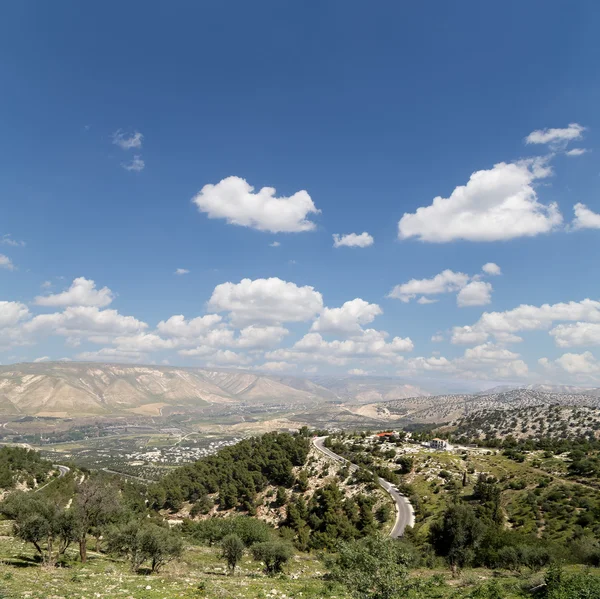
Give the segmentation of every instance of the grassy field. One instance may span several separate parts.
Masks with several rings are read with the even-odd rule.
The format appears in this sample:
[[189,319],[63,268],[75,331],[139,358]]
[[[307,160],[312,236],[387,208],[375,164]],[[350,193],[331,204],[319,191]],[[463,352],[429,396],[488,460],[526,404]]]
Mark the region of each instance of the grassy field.
[[[245,557],[235,576],[227,575],[224,562],[220,558],[218,549],[201,546],[187,546],[182,558],[166,566],[160,573],[152,575],[132,573],[126,562],[91,551],[87,565],[77,562],[75,550],[69,551],[67,563],[65,567],[45,568],[36,563],[30,547],[10,537],[10,523],[4,521],[0,526],[0,597],[13,599],[106,599],[118,597],[125,599],[323,599],[351,599],[342,587],[328,583],[325,578],[326,568],[314,555],[297,554],[285,569],[285,574],[272,578],[262,573],[261,565]],[[508,599],[520,597],[520,588],[532,586],[543,579],[541,574],[517,576],[496,574],[484,569],[465,570],[459,577],[453,579],[447,569],[423,569],[412,572],[411,578],[433,581],[431,593],[423,596],[435,598],[467,597],[472,590],[485,581],[496,580]]]

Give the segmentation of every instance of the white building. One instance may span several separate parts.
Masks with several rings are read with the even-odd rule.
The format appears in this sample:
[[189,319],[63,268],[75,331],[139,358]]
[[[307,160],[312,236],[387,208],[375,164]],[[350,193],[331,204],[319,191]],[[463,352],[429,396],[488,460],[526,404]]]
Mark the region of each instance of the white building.
[[433,449],[439,450],[442,451],[448,451],[452,449],[452,446],[445,440],[437,438],[435,438],[430,442],[429,446]]

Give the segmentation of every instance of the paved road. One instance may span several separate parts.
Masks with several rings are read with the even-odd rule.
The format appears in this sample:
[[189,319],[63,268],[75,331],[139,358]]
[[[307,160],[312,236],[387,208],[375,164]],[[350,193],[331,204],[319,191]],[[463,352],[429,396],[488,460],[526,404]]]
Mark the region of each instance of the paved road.
[[[382,478],[378,477],[378,483],[392,498],[394,502],[396,510],[396,519],[393,527],[388,536],[395,538],[402,536],[407,526],[413,527],[415,522],[413,508],[408,499],[397,491],[393,485]],[[313,444],[317,450],[336,461],[349,464],[350,471],[354,472],[358,469],[357,465],[353,464],[341,456],[333,452],[324,446],[324,442],[327,437],[317,437],[313,439]]]
[[70,472],[70,468],[66,466],[62,465],[53,464],[53,467],[58,469],[59,473],[58,477],[54,478],[42,486],[37,489],[36,488],[36,493],[40,491],[56,480],[63,477]]

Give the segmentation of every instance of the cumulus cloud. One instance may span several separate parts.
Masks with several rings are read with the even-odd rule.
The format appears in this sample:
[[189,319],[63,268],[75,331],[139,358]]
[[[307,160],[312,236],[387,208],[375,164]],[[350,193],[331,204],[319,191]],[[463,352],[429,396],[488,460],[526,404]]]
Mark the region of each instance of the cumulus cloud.
[[532,131],[525,139],[525,144],[549,144],[553,146],[560,146],[574,140],[580,139],[586,128],[576,123],[571,123],[565,128],[549,128]]
[[33,360],[34,363],[40,363],[45,362],[50,360],[49,356],[42,356]]
[[502,274],[501,268],[496,264],[491,262],[490,262],[483,265],[482,270],[485,274],[492,276],[497,276]]
[[588,150],[584,148],[574,148],[565,152],[566,155],[572,157],[577,157],[582,155],[588,152]]
[[278,345],[289,332],[286,328],[279,326],[262,326],[251,325],[241,330],[238,338],[235,343],[235,346],[241,348],[260,348],[264,349]]
[[308,219],[309,214],[320,214],[306,190],[299,191],[288,197],[275,197],[276,189],[269,187],[264,187],[254,194],[254,188],[240,177],[232,176],[222,180],[215,185],[211,184],[205,185],[192,201],[198,207],[199,211],[207,214],[209,218],[225,219],[227,223],[274,233],[311,231],[315,229],[316,224]]
[[80,353],[76,355],[76,359],[84,361],[112,362],[123,363],[140,363],[148,358],[142,353],[133,351],[124,351],[117,348],[108,347],[95,351],[89,351]]
[[36,334],[41,333],[62,335],[68,337],[82,337],[99,336],[100,338],[141,332],[149,326],[132,316],[123,316],[115,310],[101,310],[95,306],[69,306],[62,312],[47,314],[39,314],[22,325],[23,332],[29,334]]
[[36,297],[34,301],[35,305],[57,307],[68,306],[90,306],[103,307],[108,305],[114,300],[114,295],[108,287],[104,287],[98,290],[93,280],[89,280],[84,277],[74,279],[69,289],[61,293]]
[[324,340],[321,334],[313,332],[307,334],[297,342],[289,349],[279,349],[267,354],[267,358],[277,360],[298,360],[308,362],[322,362],[334,365],[345,365],[351,358],[372,358],[387,361],[393,361],[398,358],[401,353],[410,352],[415,348],[411,338],[394,337],[391,341],[387,341],[388,333],[371,329],[367,329],[360,334],[349,339],[328,341]]
[[412,279],[408,282],[394,287],[388,295],[389,298],[399,299],[403,302],[407,302],[419,295],[434,295],[457,291],[463,287],[468,283],[470,276],[461,272],[457,272],[447,269],[430,279]]
[[452,343],[459,344],[468,344],[474,342],[483,342],[491,335],[504,342],[510,342],[521,339],[515,338],[514,333],[521,331],[543,330],[549,329],[554,321],[569,321],[600,322],[600,302],[588,299],[577,302],[572,301],[567,303],[545,304],[541,306],[521,305],[514,309],[503,312],[485,312],[473,326],[453,327]]
[[400,239],[416,238],[428,242],[443,243],[457,240],[478,241],[494,241],[533,236],[550,232],[562,224],[562,217],[556,203],[546,205],[539,202],[534,183],[551,175],[552,170],[542,159],[531,159],[510,163],[497,163],[493,168],[474,172],[466,185],[457,187],[448,198],[436,197],[430,206],[421,207],[413,214],[405,213],[398,223],[398,235]]
[[24,320],[28,319],[31,315],[26,305],[20,302],[8,301],[0,301],[0,328],[11,327]]
[[600,229],[600,214],[594,212],[588,208],[585,204],[577,203],[574,207],[575,217],[571,224],[572,229],[576,230],[583,229]]
[[222,322],[222,317],[215,314],[210,314],[203,316],[188,320],[182,315],[177,315],[171,316],[168,320],[159,322],[157,326],[157,331],[162,335],[168,337],[195,339],[202,336]]
[[591,352],[587,351],[580,354],[572,353],[567,353],[558,358],[555,362],[558,366],[570,374],[593,374],[600,373],[600,363]]
[[208,303],[208,309],[217,312],[228,312],[231,323],[235,326],[243,326],[254,324],[293,322],[307,321],[322,311],[323,305],[322,295],[312,287],[306,286],[300,287],[293,283],[275,277],[267,279],[244,279],[238,284],[228,282],[216,286]]
[[138,149],[142,147],[143,134],[137,131],[130,135],[125,133],[120,129],[113,133],[112,139],[114,144],[118,146],[124,150],[134,149]]
[[491,303],[492,286],[489,282],[479,281],[472,281],[460,290],[457,296],[457,305],[460,307],[465,307],[486,305]]
[[277,362],[273,361],[271,362],[267,362],[257,367],[260,370],[272,372],[276,372],[287,371],[295,369],[297,365],[282,361]]
[[438,299],[434,299],[423,296],[421,296],[417,301],[418,304],[425,305],[437,303],[439,301]]
[[374,239],[371,235],[366,232],[360,234],[352,233],[343,235],[337,234],[333,234],[334,246],[336,248],[345,246],[346,247],[357,247],[364,248],[373,245]]
[[371,304],[360,298],[345,302],[340,308],[325,308],[311,327],[311,331],[343,335],[359,334],[362,330],[362,326],[370,323],[379,315],[383,313],[378,304]]
[[14,264],[13,263],[10,258],[3,254],[0,254],[0,268],[3,268],[9,270],[14,270],[15,268]]
[[277,241],[274,241],[268,245],[271,247],[280,247],[281,243]]
[[140,172],[144,170],[145,166],[145,162],[140,155],[135,155],[130,163],[122,163],[121,165],[125,170],[133,172]]
[[177,268],[174,273],[175,275],[179,275],[179,276],[187,274],[189,274],[190,271],[187,269],[181,268]]
[[573,324],[562,324],[553,328],[549,333],[555,340],[557,347],[571,347],[593,345],[600,345],[600,323],[580,322]]
[[359,368],[355,368],[348,370],[348,375],[358,376],[364,376],[369,374],[369,371],[364,370]]

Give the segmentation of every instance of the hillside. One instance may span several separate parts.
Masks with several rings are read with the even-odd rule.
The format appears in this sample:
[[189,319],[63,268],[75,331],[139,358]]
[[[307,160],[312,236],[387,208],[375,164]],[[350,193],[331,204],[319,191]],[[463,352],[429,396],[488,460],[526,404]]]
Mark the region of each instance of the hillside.
[[527,389],[516,389],[502,392],[483,394],[471,394],[441,395],[429,397],[414,397],[375,404],[371,407],[382,416],[393,420],[401,418],[406,423],[436,423],[456,421],[470,414],[482,411],[515,409],[550,405],[600,407],[600,397],[575,393],[552,393]]
[[543,438],[562,439],[592,438],[600,436],[600,410],[592,407],[580,406],[537,405],[512,409],[475,412],[453,423],[456,427],[454,435],[467,437],[471,439],[482,439],[489,436],[502,439],[510,435],[517,439],[539,439]]
[[212,404],[250,406],[280,404],[300,409],[312,408],[328,403],[376,401],[426,393],[423,389],[403,384],[395,379],[341,377],[341,379],[329,378],[325,384],[305,378],[286,376],[272,376],[245,371],[95,363],[59,362],[46,362],[0,366],[0,415],[27,415],[61,417],[76,416],[96,416],[130,412],[149,415],[160,415],[163,409],[173,407],[194,409]]
[[59,362],[58,363],[20,364],[0,367],[0,413],[7,415],[20,414],[63,417],[73,415],[100,415],[133,410],[145,405],[152,405],[156,413],[164,406],[199,406],[207,404],[253,404],[275,402],[306,405],[321,401],[331,394],[315,384],[309,390],[293,387],[269,377],[243,372],[149,366],[135,366],[87,363]]

